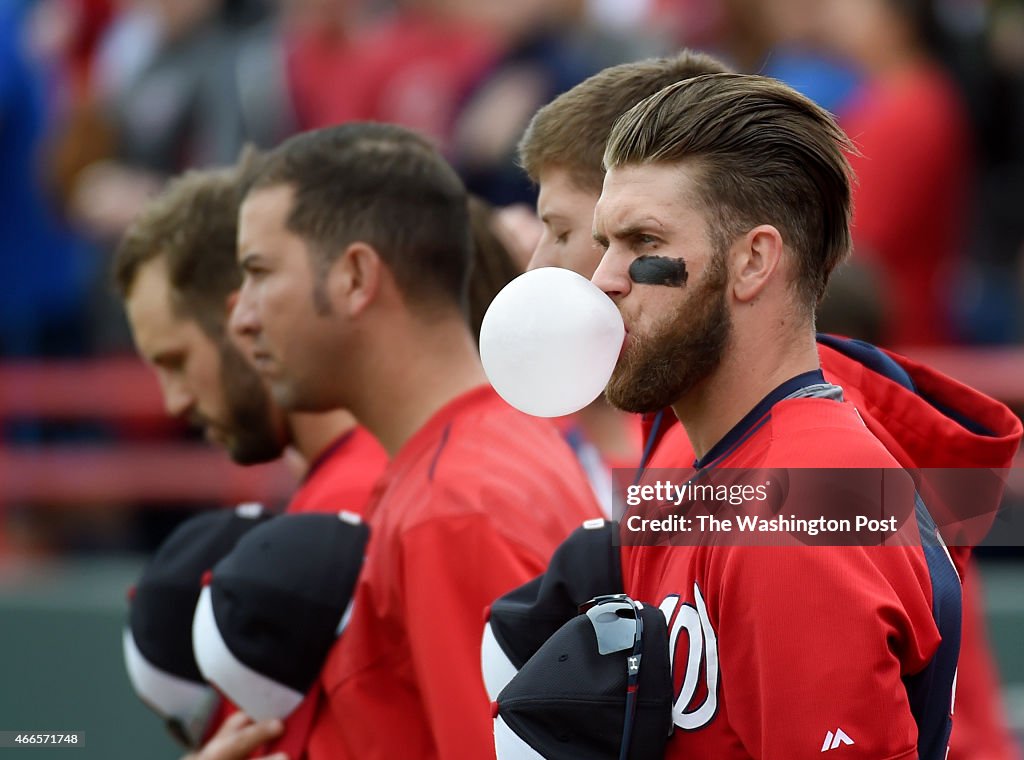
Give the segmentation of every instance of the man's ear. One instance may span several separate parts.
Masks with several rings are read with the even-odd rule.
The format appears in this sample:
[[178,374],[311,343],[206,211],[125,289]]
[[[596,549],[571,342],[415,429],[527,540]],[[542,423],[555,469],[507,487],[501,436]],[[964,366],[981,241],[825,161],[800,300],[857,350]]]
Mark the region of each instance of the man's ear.
[[733,294],[738,301],[745,303],[753,302],[765,289],[779,268],[784,251],[782,236],[776,227],[769,225],[759,225],[748,232],[736,241],[731,251],[730,262],[732,269],[733,281],[732,286]]
[[329,268],[327,278],[327,291],[335,308],[340,309],[350,316],[357,316],[367,309],[377,297],[381,284],[384,264],[375,248],[366,243],[357,241],[348,245],[342,254]]
[[234,290],[226,296],[225,303],[225,320],[230,321],[232,313],[239,299],[240,291],[238,290]]

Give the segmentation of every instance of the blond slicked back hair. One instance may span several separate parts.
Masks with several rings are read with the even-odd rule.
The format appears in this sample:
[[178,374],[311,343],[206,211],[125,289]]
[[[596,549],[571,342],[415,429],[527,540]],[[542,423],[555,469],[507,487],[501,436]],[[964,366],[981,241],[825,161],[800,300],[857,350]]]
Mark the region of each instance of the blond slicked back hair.
[[652,163],[685,164],[698,170],[695,197],[712,215],[716,243],[721,251],[738,236],[761,223],[777,227],[797,261],[795,280],[801,302],[812,310],[824,294],[830,274],[851,250],[850,230],[852,173],[845,154],[855,149],[829,113],[784,84],[763,76],[735,74],[712,74],[672,84],[634,106],[615,123],[604,154],[604,168]]

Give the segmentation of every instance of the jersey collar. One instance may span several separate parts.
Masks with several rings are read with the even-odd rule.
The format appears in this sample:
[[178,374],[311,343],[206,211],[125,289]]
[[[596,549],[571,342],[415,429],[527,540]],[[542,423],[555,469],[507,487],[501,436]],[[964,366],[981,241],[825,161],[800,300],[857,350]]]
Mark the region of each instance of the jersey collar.
[[322,450],[309,465],[301,483],[306,483],[310,481],[316,472],[320,470],[324,464],[343,448],[355,435],[357,428],[355,427],[350,430],[341,434],[337,437]]
[[796,376],[782,383],[768,394],[752,409],[721,439],[700,459],[695,460],[693,467],[697,469],[705,468],[731,451],[760,427],[773,406],[780,401],[800,392],[806,387],[826,384],[822,371],[817,369]]

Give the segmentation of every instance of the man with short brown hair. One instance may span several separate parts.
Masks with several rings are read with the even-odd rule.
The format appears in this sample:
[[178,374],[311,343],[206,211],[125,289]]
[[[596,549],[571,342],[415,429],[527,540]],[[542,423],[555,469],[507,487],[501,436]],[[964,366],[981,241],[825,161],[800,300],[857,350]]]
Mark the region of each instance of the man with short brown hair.
[[557,544],[584,520],[599,515],[588,482],[553,426],[510,409],[487,384],[463,311],[471,251],[466,191],[455,173],[425,139],[399,127],[375,124],[350,124],[296,136],[273,151],[252,183],[240,210],[238,257],[245,277],[231,327],[250,342],[254,362],[285,409],[311,411],[345,405],[382,443],[392,459],[367,515],[372,537],[343,641],[332,652],[324,676],[326,702],[334,719],[310,745],[335,757],[479,758],[493,752],[478,646],[485,608],[496,597],[541,572]]
[[127,230],[116,251],[113,266],[114,281],[123,300],[140,354],[152,365],[160,381],[168,415],[187,418],[225,446],[238,464],[253,464],[278,458],[287,438],[283,415],[272,411],[265,388],[226,335],[227,296],[238,287],[237,269],[226,266],[218,251],[233,251],[236,223],[230,210],[237,208],[238,187],[233,170],[211,172],[191,172],[172,182],[167,189],[150,203]]
[[[235,256],[240,185],[238,169],[192,171],[176,179],[144,209],[127,231],[116,252],[113,267],[114,281],[123,299],[139,354],[153,367],[159,379],[167,412],[205,429],[207,437],[225,448],[235,462],[246,465],[275,460],[290,446],[303,461],[304,478],[288,503],[288,512],[362,512],[387,460],[381,447],[345,410],[337,409],[314,415],[286,413],[270,399],[267,389],[226,330],[229,305],[242,280]],[[237,714],[222,722],[224,710],[210,724],[219,731],[203,746],[198,760],[236,760],[247,756],[258,746],[282,733],[293,746],[306,744],[290,721],[283,726],[270,720],[254,724]]]
[[519,162],[539,188],[537,211],[543,226],[540,240],[530,263],[531,268],[553,265],[571,269],[589,278],[600,259],[600,252],[594,244],[591,233],[593,210],[601,191],[604,175],[602,160],[609,133],[615,120],[641,100],[667,85],[701,74],[725,72],[728,68],[709,56],[688,50],[673,56],[624,64],[608,68],[584,81],[539,110],[530,123],[518,146]]
[[[306,482],[293,499],[292,509],[318,509],[313,502],[354,500],[346,507],[358,511],[384,462],[384,454],[347,411],[337,410],[318,416],[287,415],[271,401],[262,380],[247,362],[226,329],[230,302],[242,279],[234,257],[241,178],[237,169],[191,171],[174,180],[132,223],[117,249],[113,264],[114,281],[123,299],[139,353],[157,372],[169,416],[185,418],[204,429],[209,438],[224,446],[237,463],[254,464],[279,458],[287,445],[294,445],[310,467]],[[321,483],[320,454],[341,452],[331,445],[343,442],[356,471],[331,479],[333,486]],[[338,509],[338,503],[320,508]]]

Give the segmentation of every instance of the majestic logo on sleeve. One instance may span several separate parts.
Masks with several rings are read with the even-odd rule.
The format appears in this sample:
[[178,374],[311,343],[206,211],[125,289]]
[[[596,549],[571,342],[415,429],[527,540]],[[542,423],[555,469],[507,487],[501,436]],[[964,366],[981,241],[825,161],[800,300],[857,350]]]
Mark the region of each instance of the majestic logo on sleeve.
[[855,742],[839,727],[835,733],[828,731],[820,752],[824,752],[836,749],[842,745],[853,745]]
[[[673,707],[673,720],[676,726],[685,730],[694,730],[708,725],[718,712],[718,690],[720,674],[717,635],[710,621],[704,599],[698,584],[693,585],[693,604],[680,602],[680,595],[669,595],[659,606],[666,619],[669,630],[669,654],[674,673],[678,674],[681,665],[685,662],[682,678]],[[686,648],[681,650],[680,645],[684,632]]]

